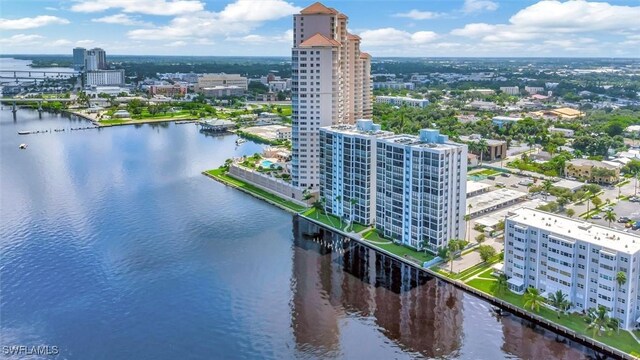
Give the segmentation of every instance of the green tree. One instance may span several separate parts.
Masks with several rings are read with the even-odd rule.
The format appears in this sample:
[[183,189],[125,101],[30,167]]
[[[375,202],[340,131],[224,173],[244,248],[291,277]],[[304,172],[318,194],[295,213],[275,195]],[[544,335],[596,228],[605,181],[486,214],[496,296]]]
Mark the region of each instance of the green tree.
[[591,199],[591,203],[596,207],[594,208],[598,209],[600,205],[601,206],[603,202],[599,197],[595,196],[592,198]]
[[545,179],[542,184],[542,189],[544,190],[545,194],[545,200],[547,199],[548,195],[553,187],[553,183],[551,180],[547,179]]
[[319,218],[319,214],[322,210],[323,212],[323,202],[319,200],[317,200],[313,202],[312,206],[315,210],[316,218],[317,220]]
[[560,315],[566,311],[571,305],[567,298],[567,295],[562,292],[561,290],[557,290],[555,293],[549,294],[549,302],[552,306],[556,308],[557,313],[557,317],[560,318]]
[[480,164],[484,163],[483,162],[483,156],[486,151],[488,151],[488,144],[486,140],[484,139],[480,139],[477,143],[477,150],[480,154]]
[[600,304],[597,308],[589,308],[587,317],[588,321],[587,329],[593,331],[593,338],[597,335],[601,335],[602,329],[609,329],[612,323],[608,314],[607,308]]
[[494,286],[494,294],[499,295],[505,293],[508,288],[508,280],[505,274],[500,274],[497,279]]
[[574,216],[575,214],[575,210],[571,208],[569,209],[567,209],[566,212],[567,216],[571,217],[570,218]]
[[539,307],[545,300],[543,296],[541,295],[539,290],[535,288],[530,287],[525,291],[524,298],[525,302],[524,303],[525,308],[529,308],[532,310],[539,311]]
[[616,214],[612,211],[614,210],[608,210],[605,212],[604,219],[606,221],[608,221],[609,225],[609,227],[611,227],[611,223],[616,220]]
[[486,263],[487,262],[496,255],[496,251],[492,246],[486,245],[480,245],[478,248],[482,261]]

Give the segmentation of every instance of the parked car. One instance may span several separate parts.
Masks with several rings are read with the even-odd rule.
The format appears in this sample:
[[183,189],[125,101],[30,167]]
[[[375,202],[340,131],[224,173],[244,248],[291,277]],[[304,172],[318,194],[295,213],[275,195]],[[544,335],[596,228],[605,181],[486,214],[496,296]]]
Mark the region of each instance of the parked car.
[[501,173],[501,176],[505,177],[509,177],[512,175],[508,173]]
[[495,176],[487,176],[487,179],[491,180],[495,180],[496,179]]
[[596,214],[592,216],[591,215],[591,219],[602,219],[602,216],[600,214]]
[[630,218],[629,218],[625,216],[621,217],[616,221],[619,223],[626,223],[630,221]]

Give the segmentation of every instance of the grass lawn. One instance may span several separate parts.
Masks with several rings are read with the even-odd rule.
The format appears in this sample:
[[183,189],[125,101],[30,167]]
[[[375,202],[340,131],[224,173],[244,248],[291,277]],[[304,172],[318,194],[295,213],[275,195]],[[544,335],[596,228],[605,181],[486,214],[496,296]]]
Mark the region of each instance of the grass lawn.
[[368,228],[368,227],[358,223],[354,223],[352,227],[345,230],[348,223],[345,221],[343,221],[336,216],[328,214],[322,211],[319,211],[314,208],[311,208],[304,212],[303,215],[314,219],[334,228],[337,228],[343,231],[347,231],[360,232]]
[[[582,316],[578,314],[569,314],[561,315],[559,319],[555,311],[541,306],[539,312],[534,313],[563,326],[601,342],[628,353],[637,352],[640,346],[631,335],[628,331],[620,330],[619,333],[598,335],[594,337],[591,332],[586,329],[587,324]],[[494,287],[495,281],[476,278],[466,283],[468,285],[489,294],[506,301],[520,308],[524,309],[524,297],[506,290],[503,294],[498,295],[494,294]]]
[[125,123],[129,121],[130,120],[114,119],[112,120],[105,120],[99,121],[99,124],[104,125],[112,125]]
[[256,187],[241,180],[228,176],[223,169],[213,169],[205,172],[228,184],[245,190],[259,197],[280,205],[296,212],[303,212],[307,207],[302,206]]
[[392,243],[388,244],[379,244],[379,242],[391,241],[382,237],[373,229],[365,234],[364,238],[370,243],[375,246],[401,257],[406,258],[418,260],[421,264],[427,261],[431,261],[435,256],[428,253],[423,252],[419,252],[415,250],[405,246]]
[[468,175],[486,176],[490,176],[500,174],[500,172],[495,170],[489,169],[482,169],[482,170],[470,172]]

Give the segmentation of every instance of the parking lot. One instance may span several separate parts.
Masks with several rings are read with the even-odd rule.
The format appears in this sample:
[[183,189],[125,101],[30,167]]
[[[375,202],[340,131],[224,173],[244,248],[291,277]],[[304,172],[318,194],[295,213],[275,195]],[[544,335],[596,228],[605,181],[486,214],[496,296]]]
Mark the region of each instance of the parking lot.
[[[620,223],[617,221],[620,217],[625,216],[631,219],[631,220],[640,221],[640,203],[627,201],[620,201],[612,206],[611,206],[613,211],[616,215],[617,220],[611,223],[611,227],[620,230],[625,230],[625,223]],[[590,222],[609,227],[609,222],[603,219],[604,217],[604,211],[601,211],[599,215],[600,215],[601,219],[596,219],[592,218]],[[640,230],[628,230],[630,231],[639,235],[640,235]],[[603,209],[608,206],[602,206]]]

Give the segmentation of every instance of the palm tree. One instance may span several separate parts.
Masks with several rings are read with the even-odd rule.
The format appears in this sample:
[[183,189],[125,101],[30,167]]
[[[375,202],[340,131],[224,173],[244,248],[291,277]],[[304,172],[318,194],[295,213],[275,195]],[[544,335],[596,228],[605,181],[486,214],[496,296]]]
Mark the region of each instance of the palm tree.
[[465,245],[464,243],[467,242],[457,239],[452,239],[448,242],[447,246],[448,250],[448,261],[450,261],[451,268],[450,272],[453,273],[453,260],[456,258],[457,252],[463,249]]
[[350,204],[350,208],[351,212],[350,217],[350,227],[351,231],[353,229],[353,225],[355,213],[355,205],[358,204],[358,200],[354,198],[353,198],[349,200]]
[[303,192],[303,199],[306,203],[307,201],[314,197],[313,196],[309,191],[310,190],[306,189]]
[[627,279],[626,275],[623,271],[619,271],[616,275],[616,282],[617,282],[619,286],[623,286],[626,283]]
[[312,203],[312,207],[315,211],[316,217],[316,219],[318,219],[320,211],[322,211],[323,207],[323,205],[321,201],[319,200],[317,200]]
[[591,329],[593,332],[593,337],[600,335],[603,328],[607,328],[612,324],[610,318],[607,313],[607,308],[600,304],[597,309],[595,308],[590,308],[588,311],[588,318],[589,324],[587,325],[587,329]]
[[494,286],[494,292],[496,295],[503,294],[508,288],[508,280],[505,274],[500,274],[497,279]]
[[549,295],[549,302],[552,306],[556,308],[558,318],[560,318],[561,313],[563,313],[569,308],[571,304],[567,299],[567,295],[560,290],[556,291],[556,292]]
[[551,180],[547,179],[546,179],[543,181],[542,188],[545,192],[545,200],[547,200],[548,195],[551,190],[553,187],[553,183]]
[[481,152],[480,153],[480,164],[484,163],[483,162],[483,155],[488,149],[488,144],[486,140],[482,139],[478,141],[477,146],[477,151]]
[[535,142],[535,138],[531,136],[529,136],[526,138],[526,142],[530,149],[530,151],[531,151],[533,147],[536,143]]
[[468,214],[467,213],[464,217],[464,219],[467,223],[467,232],[466,236],[468,242],[469,241],[470,235],[470,215]]
[[539,307],[545,300],[543,296],[541,295],[539,290],[535,288],[529,287],[526,291],[524,295],[524,306],[529,308],[532,310],[539,311]]
[[616,214],[612,211],[614,210],[608,210],[605,212],[604,219],[604,220],[608,221],[609,225],[610,228],[611,226],[611,222],[616,220]]

